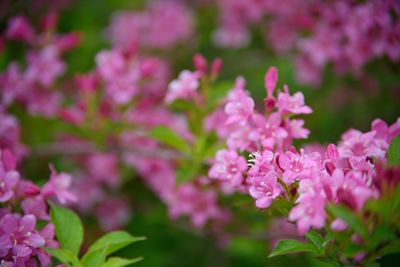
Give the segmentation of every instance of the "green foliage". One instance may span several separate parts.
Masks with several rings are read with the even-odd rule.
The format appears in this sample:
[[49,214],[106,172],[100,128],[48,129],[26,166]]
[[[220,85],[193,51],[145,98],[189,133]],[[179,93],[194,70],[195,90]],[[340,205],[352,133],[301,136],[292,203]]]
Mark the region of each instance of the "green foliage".
[[145,240],[145,237],[132,237],[129,233],[122,231],[117,231],[106,234],[93,243],[89,248],[87,252],[83,255],[81,259],[78,259],[79,253],[83,239],[83,230],[81,222],[78,216],[72,211],[54,204],[51,204],[51,218],[56,230],[56,236],[60,243],[61,247],[57,249],[53,248],[46,248],[46,251],[62,263],[67,265],[69,267],[94,267],[92,266],[118,267],[127,266],[142,260],[142,258],[126,259],[115,257],[107,258],[108,256],[137,241]]
[[162,126],[160,126],[153,128],[149,133],[149,137],[150,137],[166,145],[179,150],[180,151],[185,153],[189,153],[190,152],[190,148],[186,141],[170,128]]
[[145,240],[145,237],[134,237],[129,234],[129,233],[122,231],[116,231],[107,234],[98,239],[95,243],[92,244],[88,250],[88,253],[105,249],[106,249],[104,254],[109,255],[135,242]]
[[400,164],[400,135],[393,139],[389,147],[387,154],[388,161],[389,165],[394,166],[399,166]]
[[133,264],[142,260],[144,258],[138,257],[140,258],[130,259],[125,259],[117,257],[111,257],[100,267],[122,267],[127,266]]
[[69,267],[80,267],[82,266],[79,260],[76,255],[73,254],[70,250],[61,248],[56,249],[54,248],[46,248],[46,251],[54,257],[61,262],[65,264]]
[[273,250],[270,254],[269,257],[274,257],[276,256],[288,254],[302,252],[306,252],[319,253],[319,248],[314,245],[309,243],[305,243],[295,240],[280,240]]
[[327,205],[327,210],[336,217],[340,218],[353,230],[358,234],[364,238],[368,238],[368,232],[360,217],[359,217],[347,208],[348,207],[342,206],[337,206],[330,204]]
[[50,210],[51,219],[55,227],[56,236],[60,243],[61,247],[72,252],[73,255],[77,256],[79,252],[81,245],[83,241],[83,227],[81,221],[77,215],[72,211],[62,207],[52,204],[51,205],[51,212]]

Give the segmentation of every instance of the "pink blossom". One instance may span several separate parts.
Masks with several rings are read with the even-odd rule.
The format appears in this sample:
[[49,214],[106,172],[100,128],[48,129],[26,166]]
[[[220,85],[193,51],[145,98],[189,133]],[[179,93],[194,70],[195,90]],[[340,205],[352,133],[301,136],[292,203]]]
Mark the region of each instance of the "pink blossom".
[[189,100],[193,98],[197,93],[199,86],[199,82],[200,72],[192,72],[185,70],[180,73],[178,79],[174,80],[169,84],[167,93],[165,99],[166,103],[171,103],[178,99]]
[[53,84],[58,77],[62,75],[65,71],[66,67],[65,63],[60,60],[58,52],[55,47],[50,45],[44,48],[38,52],[30,52],[27,57],[28,65],[25,74],[26,79],[30,81],[35,81],[39,82],[43,86],[47,87]]
[[96,215],[99,217],[101,226],[104,230],[109,231],[117,229],[123,226],[128,221],[130,217],[130,213],[128,204],[122,199],[118,198],[108,198],[101,202],[100,204],[96,209]]
[[280,169],[281,168],[283,173],[282,178],[283,181],[288,184],[291,184],[296,181],[304,179],[310,179],[314,170],[320,170],[322,164],[321,157],[319,153],[314,153],[309,155],[305,154],[301,149],[300,154],[291,151],[287,151],[283,154],[280,154],[277,159],[277,163]]
[[[109,29],[109,34],[111,38],[113,45],[126,49],[130,49],[137,46],[142,47],[150,47],[155,48],[168,49],[183,41],[187,40],[192,35],[193,27],[192,14],[184,4],[180,1],[155,1],[147,5],[143,11],[127,12],[119,12],[114,15]],[[129,31],[129,36],[125,33]]]
[[290,96],[287,85],[284,88],[284,92],[281,92],[278,94],[277,105],[279,112],[284,115],[287,114],[307,114],[312,113],[312,109],[304,104],[304,97],[302,93],[301,92],[297,92],[292,96]]
[[251,176],[248,178],[248,182],[250,185],[249,189],[249,193],[252,197],[256,199],[255,205],[259,208],[266,208],[270,206],[272,202],[276,197],[280,195],[281,189],[277,181],[277,177],[275,173],[271,171],[267,173],[263,176]]
[[215,179],[225,181],[227,181],[234,186],[238,186],[242,184],[243,178],[243,173],[247,168],[247,164],[245,159],[237,154],[236,151],[230,150],[219,150],[216,155],[212,166],[210,169],[208,174],[211,179]]
[[46,243],[46,241],[36,229],[36,219],[34,215],[30,215],[20,216],[12,213],[4,215],[0,220],[0,238],[2,245],[0,251],[2,259],[2,263],[8,261],[17,264],[18,261],[23,267],[25,262],[29,261],[30,258],[35,256]]
[[15,16],[9,20],[5,34],[6,38],[11,39],[23,41],[29,43],[33,43],[35,38],[35,34],[33,29],[31,25],[29,23],[26,17],[22,16]]
[[256,206],[259,208],[265,208],[269,207],[274,199],[279,196],[282,190],[277,180],[277,174],[274,170],[274,167],[272,166],[273,154],[270,150],[265,150],[262,154],[258,153],[252,154],[252,159],[249,160],[251,168],[249,169],[248,174],[247,182],[249,185],[249,193],[252,197],[256,199]]
[[77,196],[70,191],[70,189],[72,182],[72,178],[69,174],[62,172],[58,174],[54,168],[54,167],[50,166],[51,172],[50,180],[43,186],[42,191],[43,196],[48,197],[56,197],[58,201],[62,204],[66,204],[70,202],[75,202],[78,200]]
[[45,220],[50,220],[50,217],[48,213],[48,207],[47,203],[45,199],[42,195],[37,195],[35,196],[27,197],[23,200],[21,202],[21,206],[25,214],[30,214],[35,215],[38,219]]
[[[326,199],[322,191],[317,190],[316,192],[311,193],[303,195],[302,197],[298,199],[297,204],[291,211],[289,215],[289,219],[296,222],[299,234],[303,235],[312,227],[319,229],[325,225],[325,219],[326,215],[325,210]],[[305,180],[300,182],[300,189],[305,182],[310,180]]]
[[89,155],[85,162],[86,167],[88,172],[88,174],[91,178],[115,188],[119,183],[118,159],[117,155],[113,154],[101,153],[96,153]]
[[196,227],[200,227],[204,226],[206,222],[210,219],[217,218],[220,212],[216,202],[216,194],[212,191],[203,191],[198,188],[192,184],[186,183],[179,186],[171,199],[168,203],[169,207],[169,214],[172,218],[176,218],[185,215],[190,217],[192,224]]
[[354,130],[350,130],[342,135],[342,141],[339,146],[338,149],[342,157],[371,157],[384,158],[385,154],[384,150],[380,147],[378,142],[377,142],[375,137],[377,132],[373,131],[365,133],[361,133],[360,131]]
[[240,77],[236,80],[234,89],[230,92],[227,99],[227,103],[225,106],[225,111],[228,117],[226,124],[237,123],[243,126],[247,121],[252,114],[254,109],[254,103],[253,99],[249,95],[249,94],[244,88],[244,79]]
[[0,155],[1,159],[0,166],[0,203],[10,201],[14,196],[14,189],[20,178],[19,173],[15,169],[15,163],[11,163],[14,161],[13,156],[10,151],[6,150],[0,150]]

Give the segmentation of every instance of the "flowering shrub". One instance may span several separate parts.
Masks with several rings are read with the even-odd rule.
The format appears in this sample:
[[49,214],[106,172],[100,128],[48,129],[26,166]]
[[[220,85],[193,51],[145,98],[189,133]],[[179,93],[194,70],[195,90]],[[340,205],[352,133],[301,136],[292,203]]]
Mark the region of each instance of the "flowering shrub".
[[[268,246],[269,258],[304,251],[307,266],[310,258],[336,265],[368,265],[383,261],[388,254],[399,253],[400,167],[400,122],[398,106],[399,14],[397,1],[287,1],[229,0],[207,1],[162,0],[131,4],[134,10],[115,8],[109,25],[100,27],[108,44],[98,43],[95,36],[78,18],[78,32],[70,18],[59,17],[62,6],[68,12],[81,12],[83,22],[92,19],[93,5],[83,2],[78,11],[68,10],[69,1],[43,5],[43,10],[33,8],[19,14],[0,14],[0,215],[0,266],[92,266],[115,267],[136,263],[142,257],[132,259],[132,251],[125,247],[144,238],[131,236],[121,228],[148,236],[149,240],[139,251],[149,266],[205,265],[234,266],[253,265],[267,257],[267,250],[256,245]],[[322,87],[320,91],[310,91],[306,86],[296,90],[294,75],[300,82]],[[335,134],[328,129],[341,130],[349,126],[365,130],[348,129],[335,144]],[[260,30],[270,48],[254,45]],[[212,251],[200,260],[190,257],[194,251]],[[326,93],[325,80],[336,80],[328,87],[334,91]],[[279,79],[278,69],[291,88]],[[356,112],[345,114],[351,104]],[[265,90],[260,87],[263,75]],[[335,71],[325,73],[331,65]],[[94,64],[81,66],[83,61]],[[232,81],[239,71],[243,74]],[[194,68],[188,68],[190,58]]]

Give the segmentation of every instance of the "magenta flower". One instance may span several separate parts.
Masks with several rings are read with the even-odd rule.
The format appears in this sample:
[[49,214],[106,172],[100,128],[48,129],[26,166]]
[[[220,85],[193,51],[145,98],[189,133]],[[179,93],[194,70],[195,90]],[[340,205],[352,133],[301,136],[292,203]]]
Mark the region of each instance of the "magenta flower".
[[217,205],[215,192],[211,191],[203,191],[198,188],[192,184],[187,183],[181,185],[177,188],[175,193],[169,201],[168,203],[169,207],[169,214],[172,218],[176,218],[183,215],[189,216],[193,225],[196,227],[202,227],[209,219],[218,218],[220,211]]
[[177,99],[190,100],[196,95],[199,87],[199,83],[200,73],[198,72],[193,72],[187,70],[180,72],[178,79],[174,80],[169,84],[167,93],[165,99],[166,103],[171,103]]
[[342,135],[342,141],[339,146],[338,149],[342,157],[350,158],[351,157],[374,157],[382,159],[385,157],[385,152],[379,145],[376,139],[376,132],[374,131],[363,133],[359,131],[351,129]]
[[15,166],[15,160],[13,155],[7,150],[0,150],[1,161],[0,164],[0,202],[6,202],[10,200],[14,197],[14,190],[16,185],[20,178],[18,172],[14,170]]
[[42,85],[48,87],[53,84],[55,80],[65,72],[66,68],[65,63],[59,59],[59,52],[55,47],[50,45],[44,48],[38,52],[30,52],[27,57],[28,63],[27,68],[25,72],[25,78],[29,81],[36,81]]
[[256,206],[259,208],[265,208],[269,207],[274,199],[279,196],[282,190],[277,180],[277,175],[273,167],[272,162],[273,158],[273,154],[270,150],[265,150],[262,154],[258,153],[254,153],[249,161],[249,163],[251,166],[248,173],[247,183],[249,184],[249,193],[256,201]]
[[249,194],[256,200],[255,205],[259,208],[265,208],[269,207],[274,199],[281,193],[281,189],[277,181],[277,177],[274,172],[270,172],[263,176],[259,176],[249,177],[248,182],[250,185],[249,190]]
[[289,114],[307,114],[312,113],[312,109],[304,104],[304,97],[302,93],[300,92],[296,92],[292,97],[289,93],[288,88],[285,84],[284,88],[284,92],[279,92],[277,102],[277,106],[279,111],[282,115]]
[[29,44],[33,43],[36,37],[33,29],[26,18],[27,17],[21,16],[17,16],[15,17],[14,17],[9,20],[5,34],[5,37],[9,39],[18,40],[29,43]]
[[284,154],[280,154],[277,158],[277,163],[280,169],[281,168],[283,173],[282,178],[283,181],[288,184],[291,184],[296,181],[304,179],[308,179],[312,178],[312,172],[317,169],[318,171],[322,165],[321,157],[319,153],[313,153],[309,155],[305,154],[302,149],[299,154],[289,151],[285,152]]
[[0,220],[0,240],[3,244],[2,248],[0,251],[3,255],[3,260],[13,262],[24,262],[29,261],[30,257],[35,256],[39,249],[45,246],[46,241],[35,228],[36,224],[36,219],[34,215],[26,215],[22,217],[12,214],[5,214]]
[[50,180],[43,186],[42,191],[43,196],[48,197],[55,197],[62,204],[66,204],[70,202],[77,202],[77,196],[70,191],[70,189],[72,182],[72,178],[69,174],[61,172],[58,175],[54,167],[50,166],[51,172]]
[[[326,215],[325,210],[326,199],[323,192],[317,190],[317,191],[311,193],[305,194],[297,200],[297,204],[291,211],[289,215],[289,220],[296,221],[297,228],[300,235],[304,235],[309,229],[313,227],[318,229],[324,227],[325,223],[325,219]],[[300,188],[302,187],[302,183],[306,182],[308,180],[300,181]]]
[[211,179],[215,179],[224,181],[228,181],[233,186],[238,186],[242,184],[243,178],[243,173],[247,170],[247,165],[246,161],[243,157],[238,155],[236,151],[232,150],[219,150],[216,155],[212,166],[210,169],[208,174]]
[[234,89],[229,93],[228,97],[228,101],[225,107],[225,111],[228,115],[227,124],[235,123],[242,126],[246,124],[249,117],[253,114],[254,108],[254,103],[253,99],[249,95],[249,94],[244,88],[245,82],[243,78],[239,77],[236,81]]
[[270,114],[266,117],[260,114],[255,114],[252,118],[252,122],[254,126],[252,131],[249,134],[249,139],[256,143],[261,143],[262,147],[267,148],[273,148],[276,144],[279,148],[282,146],[284,139],[288,137],[288,133],[285,128],[281,127],[282,125],[281,114],[275,112]]

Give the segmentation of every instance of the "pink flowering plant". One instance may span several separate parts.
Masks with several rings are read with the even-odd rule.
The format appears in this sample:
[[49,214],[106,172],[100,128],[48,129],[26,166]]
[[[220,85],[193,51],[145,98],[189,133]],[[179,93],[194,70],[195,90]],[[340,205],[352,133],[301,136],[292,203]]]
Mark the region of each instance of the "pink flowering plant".
[[[400,44],[400,6],[396,0],[346,1],[203,0],[199,1],[166,0],[102,3],[95,6],[91,1],[80,1],[77,9],[72,0],[40,0],[37,5],[0,3],[0,267],[114,267],[127,266],[143,260],[135,254],[145,255],[144,266],[258,266],[268,264],[285,265],[292,260],[285,255],[304,252],[293,256],[296,263],[312,266],[321,262],[337,266],[376,266],[392,255],[400,255],[400,124],[398,99]],[[137,249],[128,245],[146,238],[133,236],[128,232],[146,235],[150,239]],[[106,23],[99,23],[102,12],[108,15]],[[99,24],[93,29],[84,28],[93,21]]]

